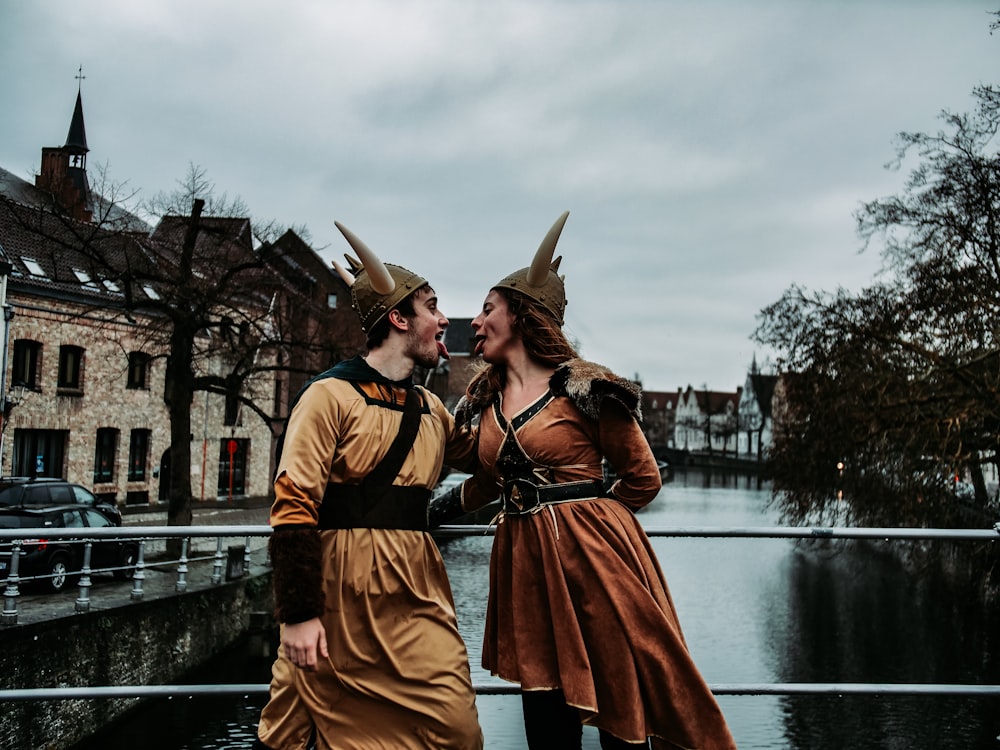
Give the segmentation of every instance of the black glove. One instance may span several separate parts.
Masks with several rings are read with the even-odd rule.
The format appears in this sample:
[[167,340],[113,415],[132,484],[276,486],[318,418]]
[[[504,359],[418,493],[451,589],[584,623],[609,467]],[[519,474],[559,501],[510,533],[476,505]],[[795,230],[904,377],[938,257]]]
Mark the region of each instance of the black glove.
[[466,512],[462,506],[462,485],[460,484],[452,487],[440,495],[430,500],[428,507],[428,528],[433,529],[463,516]]

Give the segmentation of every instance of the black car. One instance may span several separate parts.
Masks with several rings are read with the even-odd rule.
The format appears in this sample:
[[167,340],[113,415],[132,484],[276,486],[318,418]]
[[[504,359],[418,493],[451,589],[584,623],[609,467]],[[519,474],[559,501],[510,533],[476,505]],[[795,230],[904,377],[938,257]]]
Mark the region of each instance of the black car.
[[115,504],[102,502],[91,491],[80,485],[56,478],[30,477],[1,477],[0,482],[0,508],[46,507],[75,504],[98,509],[110,516],[117,518],[118,526],[121,522],[121,513]]
[[[23,541],[18,561],[18,577],[22,579],[38,577],[37,581],[44,589],[54,592],[61,591],[76,580],[83,566],[84,543],[73,539],[45,539],[44,528],[94,528],[121,527],[120,520],[97,509],[75,504],[44,508],[0,508],[0,528],[30,530],[30,536]],[[115,568],[113,575],[122,581],[131,575],[138,553],[136,540],[99,539],[92,542],[90,569]],[[0,539],[0,582],[5,581],[10,572],[12,553],[12,541]]]

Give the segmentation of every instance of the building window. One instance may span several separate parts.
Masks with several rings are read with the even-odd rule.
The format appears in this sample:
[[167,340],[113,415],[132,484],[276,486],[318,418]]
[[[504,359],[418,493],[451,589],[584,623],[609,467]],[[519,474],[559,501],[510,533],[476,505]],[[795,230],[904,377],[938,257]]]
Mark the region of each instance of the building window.
[[239,390],[230,388],[226,390],[223,426],[233,426],[237,425],[240,415],[240,409],[241,403]]
[[94,484],[114,482],[114,469],[116,457],[118,430],[113,428],[101,428],[97,429],[94,467]]
[[19,339],[14,342],[13,366],[11,376],[11,385],[16,386],[21,386],[35,390],[38,390],[38,376],[40,365],[42,346],[40,342],[24,339]]
[[337,303],[338,297],[336,293],[329,293],[327,303],[329,309],[337,309]]
[[146,481],[150,439],[150,430],[144,429],[133,429],[130,435],[130,441],[128,475],[128,481]]
[[77,346],[61,345],[59,355],[58,388],[80,390],[82,381],[83,349]]
[[220,445],[218,481],[218,497],[227,496],[242,495],[246,494],[245,483],[245,473],[250,440],[229,438],[221,440]]
[[69,431],[52,430],[16,429],[14,435],[13,458],[12,472],[15,476],[42,477],[64,477],[64,468],[65,447],[68,442]]
[[132,389],[147,389],[150,359],[149,355],[143,352],[130,352],[128,356],[128,371],[127,388]]
[[45,272],[39,263],[35,259],[24,257],[20,258],[31,275],[45,279],[48,278]]
[[149,495],[148,491],[130,491],[126,493],[126,506],[141,505],[149,505]]

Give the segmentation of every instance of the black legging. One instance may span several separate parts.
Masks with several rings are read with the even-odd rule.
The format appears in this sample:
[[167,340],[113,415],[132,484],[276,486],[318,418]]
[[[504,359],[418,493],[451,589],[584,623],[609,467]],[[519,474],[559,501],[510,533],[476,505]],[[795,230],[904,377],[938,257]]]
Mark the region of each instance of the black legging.
[[[578,710],[568,705],[561,690],[539,690],[521,692],[526,737],[529,750],[580,750],[582,743],[582,725]],[[628,743],[602,730],[598,730],[602,750],[641,750],[648,747],[648,741],[644,743]]]

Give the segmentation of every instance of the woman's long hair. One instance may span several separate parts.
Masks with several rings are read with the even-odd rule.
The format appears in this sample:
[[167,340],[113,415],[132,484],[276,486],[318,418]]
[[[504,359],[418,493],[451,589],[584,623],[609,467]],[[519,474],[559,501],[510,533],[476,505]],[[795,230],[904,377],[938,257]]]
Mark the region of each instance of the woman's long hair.
[[[541,304],[520,292],[504,288],[497,288],[492,290],[503,296],[513,317],[513,330],[522,340],[531,359],[544,366],[555,367],[579,355],[567,339],[560,325]],[[501,390],[506,380],[506,365],[485,364],[473,378],[467,390],[469,395],[485,380],[490,393],[495,394]]]

